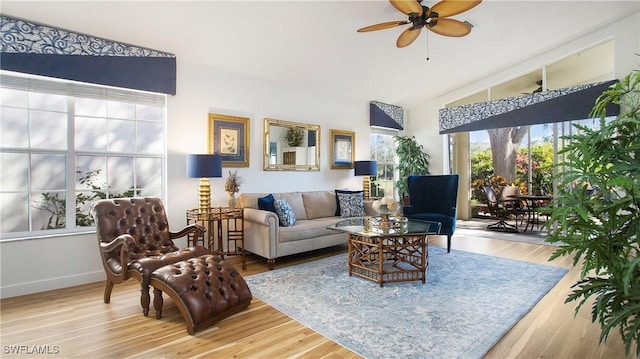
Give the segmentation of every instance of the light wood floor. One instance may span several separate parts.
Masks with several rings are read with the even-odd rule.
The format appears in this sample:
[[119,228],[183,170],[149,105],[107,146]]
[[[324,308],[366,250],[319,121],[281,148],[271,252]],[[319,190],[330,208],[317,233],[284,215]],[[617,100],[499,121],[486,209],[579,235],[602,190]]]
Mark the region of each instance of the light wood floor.
[[[52,354],[45,354],[40,357],[89,358],[232,358],[359,358],[356,354],[301,325],[256,298],[246,311],[242,312],[192,336],[187,335],[181,315],[171,300],[165,294],[164,317],[158,321],[154,316],[144,317],[140,311],[138,282],[132,281],[115,287],[110,305],[102,302],[103,282],[1,300],[1,357],[38,357],[24,350],[33,351],[35,346]],[[624,347],[618,333],[611,336],[606,344],[598,344],[600,330],[598,325],[590,323],[590,308],[585,308],[574,318],[573,303],[563,304],[570,286],[578,280],[578,269],[572,269],[548,295],[509,331],[488,353],[486,358],[624,358]],[[453,249],[462,250],[545,264],[555,247],[478,237],[455,235]],[[295,256],[276,262],[276,268],[335,254],[347,250],[340,247],[303,256]],[[248,256],[248,269],[242,273],[248,275],[268,270],[265,261],[259,257]],[[445,246],[445,237],[433,237],[429,239],[430,246]],[[549,264],[569,268],[571,261],[567,258]],[[17,355],[8,353],[22,345],[26,347]],[[240,268],[237,258],[229,258],[236,266]]]

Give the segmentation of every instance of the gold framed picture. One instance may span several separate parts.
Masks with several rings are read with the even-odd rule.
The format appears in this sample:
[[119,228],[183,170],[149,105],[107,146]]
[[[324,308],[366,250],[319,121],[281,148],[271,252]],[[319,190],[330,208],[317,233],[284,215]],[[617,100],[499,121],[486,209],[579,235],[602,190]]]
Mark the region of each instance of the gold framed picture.
[[209,113],[208,118],[209,122],[208,141],[210,154],[221,154],[223,167],[249,167],[250,160],[249,153],[250,140],[249,133],[249,118]]
[[355,151],[354,152],[355,138],[355,132],[349,131],[330,129],[330,152],[331,162],[330,169],[352,169],[354,165]]

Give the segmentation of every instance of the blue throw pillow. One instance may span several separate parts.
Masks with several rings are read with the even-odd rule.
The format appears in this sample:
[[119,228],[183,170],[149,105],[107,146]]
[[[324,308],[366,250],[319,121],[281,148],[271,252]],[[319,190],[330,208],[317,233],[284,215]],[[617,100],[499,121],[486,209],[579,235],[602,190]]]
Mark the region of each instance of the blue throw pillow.
[[336,196],[336,211],[335,216],[342,216],[341,211],[341,205],[338,194],[360,194],[364,197],[364,193],[363,191],[343,190],[335,190]]
[[275,211],[278,216],[279,220],[281,226],[286,227],[293,226],[296,222],[296,218],[294,213],[291,207],[286,200],[282,199],[277,199],[274,203]]
[[265,210],[270,211],[275,213],[276,211],[274,205],[275,200],[274,195],[270,194],[264,197],[258,198],[258,206],[260,210]]
[[363,192],[361,191],[357,193],[336,193],[337,197],[340,204],[340,216],[344,218],[349,217],[359,217],[366,216],[366,213],[364,209],[364,199]]

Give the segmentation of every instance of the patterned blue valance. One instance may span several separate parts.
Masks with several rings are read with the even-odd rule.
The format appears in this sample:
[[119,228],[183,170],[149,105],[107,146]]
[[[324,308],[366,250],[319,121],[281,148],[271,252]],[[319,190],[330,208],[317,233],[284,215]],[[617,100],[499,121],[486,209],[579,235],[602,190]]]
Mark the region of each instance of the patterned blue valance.
[[6,70],[91,83],[163,93],[176,94],[176,57],[172,54],[73,32],[3,15],[0,15],[0,68]]
[[398,130],[402,130],[404,126],[404,115],[403,108],[398,106],[383,103],[375,101],[370,101],[370,125],[373,126],[386,128]]
[[[481,130],[499,128],[512,127],[586,119],[600,94],[618,81],[617,80],[583,85],[574,87],[541,92],[461,106],[439,109],[439,130],[440,134]],[[610,104],[607,108],[607,116],[613,116],[619,114],[619,106]]]

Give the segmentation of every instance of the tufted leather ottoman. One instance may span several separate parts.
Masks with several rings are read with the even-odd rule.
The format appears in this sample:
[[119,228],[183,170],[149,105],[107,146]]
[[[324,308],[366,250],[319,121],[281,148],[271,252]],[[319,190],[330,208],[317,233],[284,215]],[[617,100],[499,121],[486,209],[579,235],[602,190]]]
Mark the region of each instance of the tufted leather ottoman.
[[187,326],[187,332],[191,334],[247,307],[252,299],[252,295],[245,281],[238,271],[230,264],[226,262],[219,256],[210,254],[164,266],[154,271],[151,275],[151,284],[154,288],[154,298],[153,302],[157,318],[161,317],[163,301],[162,292],[166,293],[176,304],[183,316]]

